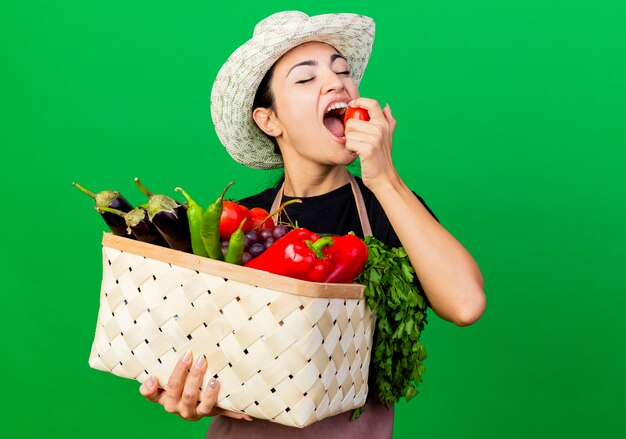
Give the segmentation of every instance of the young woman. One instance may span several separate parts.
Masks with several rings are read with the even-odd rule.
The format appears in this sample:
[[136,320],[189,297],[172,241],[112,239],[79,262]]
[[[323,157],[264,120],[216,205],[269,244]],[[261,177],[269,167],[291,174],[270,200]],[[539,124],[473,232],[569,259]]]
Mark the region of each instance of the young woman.
[[[376,237],[391,246],[404,246],[432,309],[437,315],[460,326],[469,325],[479,319],[485,307],[483,280],[477,264],[460,243],[442,227],[420,198],[409,189],[398,174],[392,160],[392,140],[396,123],[388,104],[382,109],[376,101],[359,96],[358,85],[371,52],[375,25],[370,18],[351,14],[335,14],[310,17],[293,10],[272,15],[257,25],[253,37],[233,54],[221,69],[213,87],[211,106],[214,124],[221,141],[234,159],[248,166],[261,169],[284,168],[284,181],[278,186],[242,200],[242,204],[267,208],[289,197],[301,198],[303,203],[288,207],[289,218],[316,232],[344,234],[352,230],[362,236],[367,228]],[[303,429],[297,429],[266,421],[251,418],[245,414],[228,412],[215,406],[220,384],[212,379],[202,395],[198,390],[211,359],[187,354],[181,358],[163,391],[154,377],[143,383],[140,390],[145,397],[162,405],[167,411],[191,420],[214,415],[207,437],[321,437],[325,434],[353,437],[390,438],[393,430],[393,409],[384,408],[372,395],[360,419],[352,423],[346,414],[327,418]],[[344,127],[341,116],[347,107],[361,107],[369,113],[370,121],[350,119]],[[353,178],[345,167],[359,157],[363,178]],[[362,198],[366,213],[359,214],[355,194]]]

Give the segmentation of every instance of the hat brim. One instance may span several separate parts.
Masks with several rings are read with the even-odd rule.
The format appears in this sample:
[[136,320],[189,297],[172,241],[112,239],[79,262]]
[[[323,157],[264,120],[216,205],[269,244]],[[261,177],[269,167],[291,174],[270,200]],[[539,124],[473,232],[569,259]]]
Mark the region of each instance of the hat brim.
[[241,46],[233,53],[219,71],[212,88],[211,99],[211,113],[216,133],[229,154],[238,162],[246,166],[257,169],[275,169],[283,166],[282,157],[274,152],[274,144],[258,127],[252,117],[253,100],[261,80],[274,63],[289,50],[302,44],[313,41],[327,43],[339,51],[348,60],[354,81],[359,84],[370,56],[373,43],[375,27],[374,22],[371,18],[355,14],[325,14],[281,24],[256,35]]

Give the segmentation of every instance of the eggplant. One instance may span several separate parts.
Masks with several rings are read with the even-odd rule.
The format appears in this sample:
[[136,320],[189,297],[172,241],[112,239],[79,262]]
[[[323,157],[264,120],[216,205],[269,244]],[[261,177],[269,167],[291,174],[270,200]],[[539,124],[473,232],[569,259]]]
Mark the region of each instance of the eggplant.
[[[95,206],[113,234],[127,237],[127,227],[124,218],[109,212],[101,211],[99,209],[104,207],[118,210],[125,213],[131,211],[133,207],[118,191],[104,190],[96,194],[86,189],[74,181],[72,184],[78,189],[95,200]],[[133,239],[135,238],[131,235]]]
[[149,198],[147,209],[149,219],[172,249],[192,253],[191,239],[187,213],[187,203],[181,204],[172,198],[162,194],[154,194],[148,190],[138,178],[134,178],[136,183],[141,192]]
[[156,228],[153,223],[149,221],[147,210],[142,207],[138,207],[126,213],[125,213],[116,209],[113,209],[104,207],[97,210],[111,213],[123,217],[127,228],[127,233],[133,235],[137,240],[148,243],[165,247],[170,247]]

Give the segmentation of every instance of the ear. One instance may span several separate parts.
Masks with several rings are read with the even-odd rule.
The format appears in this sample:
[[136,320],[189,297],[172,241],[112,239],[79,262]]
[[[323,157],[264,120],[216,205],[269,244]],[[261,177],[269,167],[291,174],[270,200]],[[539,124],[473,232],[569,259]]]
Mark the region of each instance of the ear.
[[259,107],[253,110],[253,118],[255,122],[260,129],[268,135],[273,137],[277,137],[282,134],[282,129],[278,120],[277,119],[274,111],[266,108]]

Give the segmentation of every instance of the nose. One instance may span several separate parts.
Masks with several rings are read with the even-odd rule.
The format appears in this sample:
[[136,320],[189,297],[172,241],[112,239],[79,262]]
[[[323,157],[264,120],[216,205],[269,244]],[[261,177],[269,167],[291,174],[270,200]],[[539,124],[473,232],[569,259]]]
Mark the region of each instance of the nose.
[[342,90],[345,87],[341,79],[332,69],[328,68],[329,69],[324,69],[322,86],[323,86],[323,92],[325,93]]

